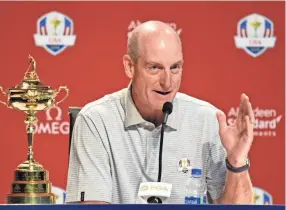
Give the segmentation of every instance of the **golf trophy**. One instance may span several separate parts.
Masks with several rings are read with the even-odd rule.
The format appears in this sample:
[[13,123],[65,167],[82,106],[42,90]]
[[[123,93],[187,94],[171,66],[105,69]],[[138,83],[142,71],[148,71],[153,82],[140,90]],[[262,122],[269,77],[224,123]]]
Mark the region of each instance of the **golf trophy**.
[[[14,179],[12,183],[12,188],[11,193],[7,195],[7,204],[55,204],[55,196],[51,191],[52,184],[49,180],[49,172],[39,163],[35,161],[34,156],[33,146],[35,129],[35,125],[38,120],[36,114],[39,111],[43,111],[48,109],[61,103],[68,97],[69,90],[66,86],[61,86],[57,89],[54,89],[41,83],[36,71],[36,63],[33,57],[29,55],[29,66],[21,83],[14,87],[4,91],[0,85],[0,90],[8,100],[6,102],[0,101],[3,104],[10,108],[24,112],[26,115],[24,121],[26,125],[26,129],[28,140],[28,155],[27,160],[20,164],[16,169],[14,173]],[[56,97],[62,90],[66,91],[65,95],[60,101],[56,102]]]

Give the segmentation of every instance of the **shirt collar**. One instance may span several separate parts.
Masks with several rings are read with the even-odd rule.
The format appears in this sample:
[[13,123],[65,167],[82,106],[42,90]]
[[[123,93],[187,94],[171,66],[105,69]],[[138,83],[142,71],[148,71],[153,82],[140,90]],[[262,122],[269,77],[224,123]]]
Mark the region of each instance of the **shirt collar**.
[[[125,116],[124,123],[125,127],[127,128],[133,125],[135,125],[147,122],[147,121],[143,119],[136,107],[133,101],[131,94],[131,83],[129,83],[127,90],[125,94],[124,101]],[[178,103],[175,96],[173,103],[173,109],[172,113],[168,116],[168,119],[166,125],[167,126],[174,130],[177,130],[178,122]]]

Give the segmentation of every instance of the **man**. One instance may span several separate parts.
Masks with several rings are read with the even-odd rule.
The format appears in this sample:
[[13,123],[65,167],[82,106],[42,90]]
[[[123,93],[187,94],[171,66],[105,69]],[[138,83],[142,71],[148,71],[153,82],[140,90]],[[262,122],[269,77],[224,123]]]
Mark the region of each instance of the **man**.
[[[168,101],[173,103],[173,112],[169,117],[166,125],[164,138],[162,172],[162,182],[171,183],[173,186],[169,203],[184,203],[184,189],[190,174],[179,171],[179,161],[185,158],[191,163],[191,167],[201,168],[207,185],[208,194],[213,203],[238,204],[248,204],[252,202],[252,186],[247,169],[247,158],[253,139],[253,127],[254,117],[251,105],[248,98],[245,94],[241,94],[239,115],[235,124],[227,126],[225,114],[208,103],[178,92],[181,83],[183,60],[181,40],[174,30],[164,23],[157,21],[149,21],[138,26],[129,37],[127,54],[122,57],[126,75],[132,80],[128,88],[115,92],[85,106],[78,115],[73,132],[68,175],[67,194],[66,202],[80,202],[81,192],[85,192],[85,203],[136,203],[139,184],[146,181],[156,181],[158,174],[158,162],[160,131],[163,118],[162,109],[163,104]],[[233,172],[237,170],[242,172]]]

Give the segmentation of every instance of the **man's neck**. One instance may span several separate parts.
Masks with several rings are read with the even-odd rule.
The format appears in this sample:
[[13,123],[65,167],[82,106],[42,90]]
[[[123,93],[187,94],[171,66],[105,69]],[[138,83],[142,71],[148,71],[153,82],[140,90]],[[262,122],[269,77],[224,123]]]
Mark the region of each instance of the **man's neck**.
[[156,128],[157,127],[160,126],[162,124],[163,120],[163,114],[161,113],[157,114],[154,114],[150,117],[146,117],[148,116],[144,117],[142,114],[143,119],[154,124]]

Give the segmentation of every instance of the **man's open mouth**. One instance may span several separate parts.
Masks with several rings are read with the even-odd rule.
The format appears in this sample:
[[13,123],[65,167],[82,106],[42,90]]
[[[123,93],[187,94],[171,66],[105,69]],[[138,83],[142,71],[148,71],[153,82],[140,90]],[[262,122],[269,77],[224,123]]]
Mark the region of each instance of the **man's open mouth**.
[[170,93],[171,91],[164,92],[160,91],[153,90],[155,91],[155,92],[162,95],[166,95]]

